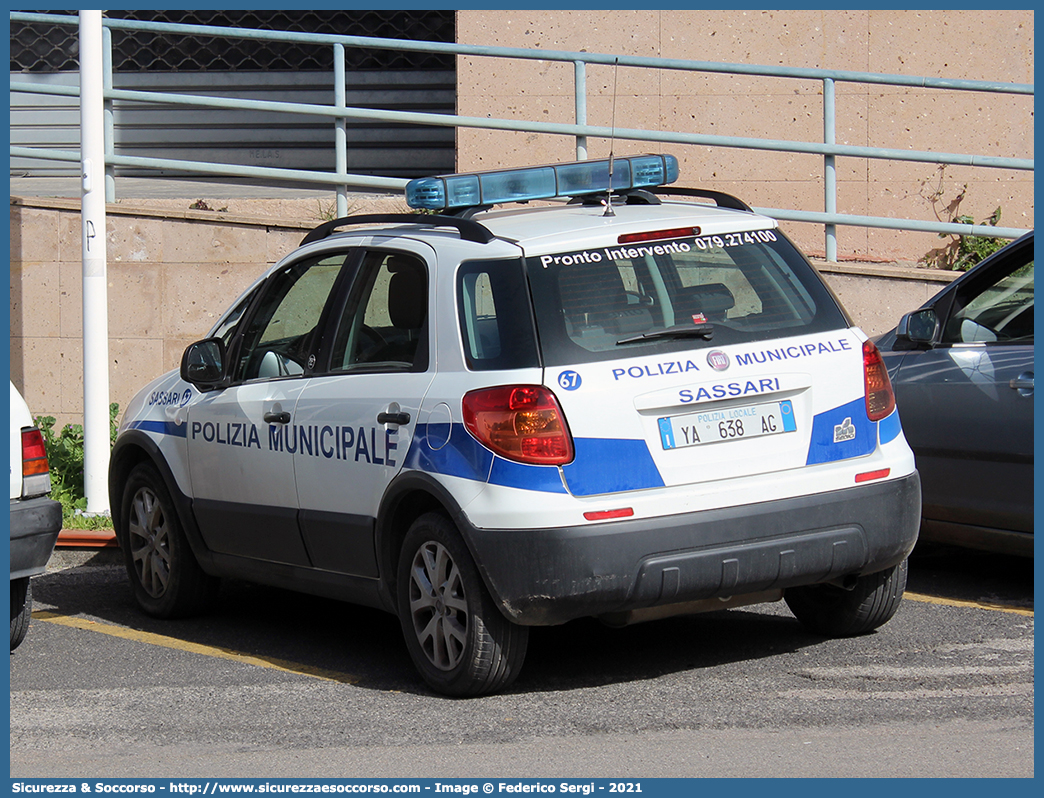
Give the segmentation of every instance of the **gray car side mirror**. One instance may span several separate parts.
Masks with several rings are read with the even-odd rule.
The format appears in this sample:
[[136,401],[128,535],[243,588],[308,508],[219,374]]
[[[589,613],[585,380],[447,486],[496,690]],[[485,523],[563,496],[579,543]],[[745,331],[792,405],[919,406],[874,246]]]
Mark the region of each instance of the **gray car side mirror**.
[[896,330],[896,339],[922,345],[934,343],[939,327],[939,319],[934,309],[926,308],[905,314],[901,319]]

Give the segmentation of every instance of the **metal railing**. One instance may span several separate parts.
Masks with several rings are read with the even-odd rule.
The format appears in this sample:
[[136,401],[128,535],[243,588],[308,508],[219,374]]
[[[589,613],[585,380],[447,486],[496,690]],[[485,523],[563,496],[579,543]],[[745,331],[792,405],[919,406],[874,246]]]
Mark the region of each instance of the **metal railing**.
[[[836,227],[843,225],[963,235],[981,234],[1003,238],[1018,238],[1024,229],[842,214],[837,213],[836,158],[843,157],[1033,171],[1033,159],[920,151],[836,144],[835,88],[837,83],[846,83],[1033,96],[1034,85],[805,68],[780,67],[590,53],[426,42],[392,39],[105,19],[105,88],[106,198],[114,201],[116,166],[179,171],[192,174],[335,186],[337,215],[347,214],[349,188],[402,191],[405,179],[347,174],[347,126],[350,120],[360,120],[560,135],[575,138],[577,159],[586,159],[589,137],[820,155],[823,160],[824,212],[769,208],[754,209],[779,219],[824,225],[827,261],[837,260]],[[792,79],[821,82],[823,95],[823,142],[805,142],[607,127],[587,124],[587,69],[589,64]],[[573,65],[575,123],[569,124],[350,107],[346,105],[345,47],[409,50],[467,56],[563,62]],[[333,105],[321,105],[115,89],[112,80],[111,30],[151,31],[166,34],[290,42],[333,47]],[[325,172],[120,155],[114,146],[113,101],[153,103],[191,107],[277,112],[330,118],[335,128],[333,171]],[[80,152],[11,145],[11,157],[79,162]],[[78,87],[41,85],[11,80],[11,92],[79,96]],[[77,16],[11,12],[11,22],[78,25]]]

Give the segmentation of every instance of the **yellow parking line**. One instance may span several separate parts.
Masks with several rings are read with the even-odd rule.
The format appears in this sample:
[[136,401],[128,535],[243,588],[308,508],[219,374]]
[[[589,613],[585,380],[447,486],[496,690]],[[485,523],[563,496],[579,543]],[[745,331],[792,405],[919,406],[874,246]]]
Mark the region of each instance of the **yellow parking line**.
[[961,607],[970,607],[1004,612],[1033,617],[1033,609],[1019,608],[979,601],[970,601],[930,596],[909,592],[905,592],[904,598],[919,602]]
[[349,684],[357,684],[358,678],[345,674],[278,659],[254,656],[218,647],[194,643],[167,636],[135,630],[90,620],[43,611],[34,611],[32,619],[78,629],[96,632],[119,638],[242,663],[289,673],[304,675],[320,679]]

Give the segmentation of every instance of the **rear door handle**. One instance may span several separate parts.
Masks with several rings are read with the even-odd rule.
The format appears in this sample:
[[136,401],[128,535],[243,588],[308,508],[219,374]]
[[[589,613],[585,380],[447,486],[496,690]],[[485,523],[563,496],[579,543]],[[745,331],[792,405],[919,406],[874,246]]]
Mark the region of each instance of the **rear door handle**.
[[411,418],[410,414],[406,412],[382,412],[377,415],[377,424],[392,424],[403,425],[408,424]]

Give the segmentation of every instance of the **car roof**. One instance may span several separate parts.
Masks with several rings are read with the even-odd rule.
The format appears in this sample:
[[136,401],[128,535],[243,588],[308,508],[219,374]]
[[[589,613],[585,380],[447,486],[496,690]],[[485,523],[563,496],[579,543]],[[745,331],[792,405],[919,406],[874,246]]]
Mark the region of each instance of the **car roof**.
[[[699,227],[695,235],[776,228],[776,220],[758,214],[696,202],[675,202],[654,204],[614,204],[612,215],[607,215],[602,204],[559,203],[538,207],[503,206],[470,214],[468,218],[490,232],[495,238],[519,244],[528,252],[578,248],[593,240],[604,242],[607,234],[615,236],[635,232],[682,227]],[[328,240],[375,236],[399,236],[424,240],[434,245],[437,240],[460,240],[457,233],[437,225],[437,217],[418,216],[416,224],[368,226],[331,234]],[[342,221],[350,224],[350,217]]]
[[573,233],[583,234],[589,231],[604,232],[605,228],[648,227],[649,223],[662,224],[680,223],[715,226],[725,224],[746,226],[753,223],[755,227],[770,226],[775,223],[768,218],[756,214],[692,202],[664,202],[660,204],[622,204],[613,206],[613,215],[607,216],[603,204],[566,204],[534,208],[508,208],[483,212],[472,217],[500,236],[518,240],[527,240]]

